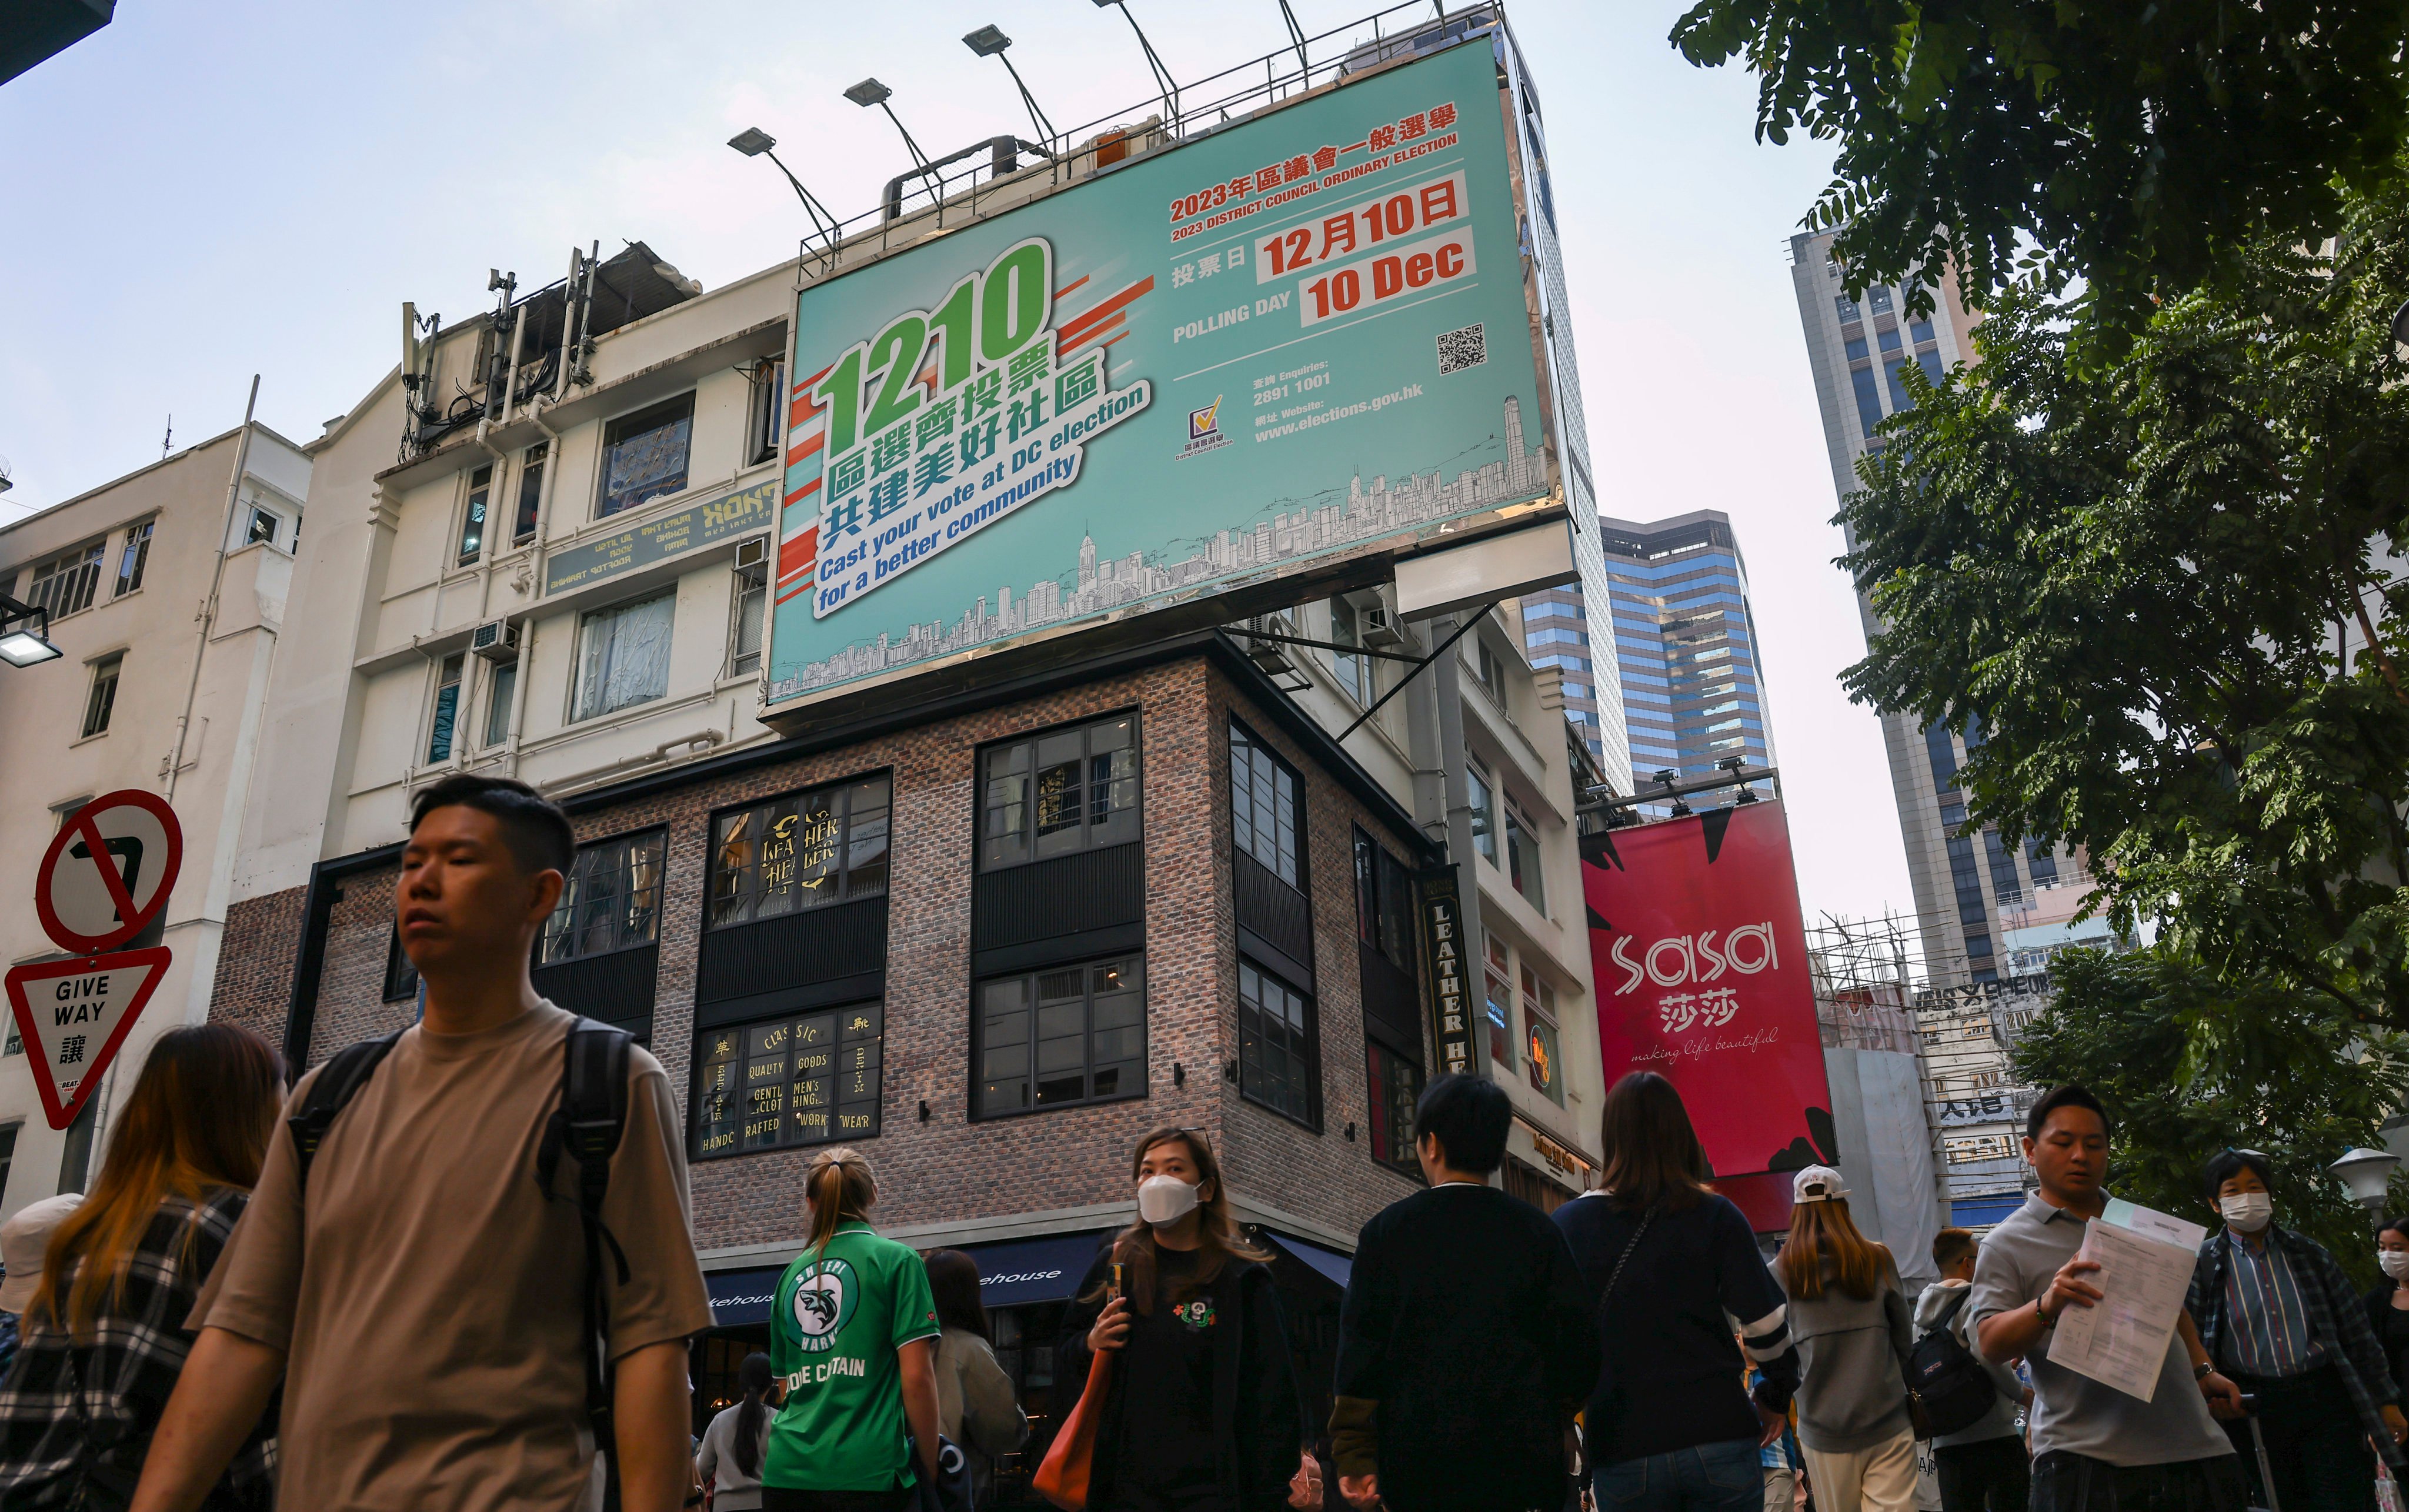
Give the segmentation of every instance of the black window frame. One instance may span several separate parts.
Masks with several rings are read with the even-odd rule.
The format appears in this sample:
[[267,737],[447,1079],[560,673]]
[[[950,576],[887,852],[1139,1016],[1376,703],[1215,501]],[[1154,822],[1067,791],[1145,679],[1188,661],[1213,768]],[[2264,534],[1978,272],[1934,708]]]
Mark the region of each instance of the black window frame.
[[[1238,957],[1238,1033],[1239,1089],[1244,1100],[1318,1133],[1321,1129],[1322,1105],[1318,1013],[1313,996],[1243,952]],[[1292,1089],[1275,1063],[1275,1056],[1295,1062]],[[1279,1023],[1271,1017],[1275,1007],[1281,1011]],[[1295,1015],[1291,1021],[1287,1015],[1291,1005]]]
[[115,698],[122,678],[124,652],[116,652],[92,661],[87,698],[79,740],[91,739],[107,734],[110,727]]
[[747,420],[746,467],[757,466],[776,460],[785,431],[786,386],[786,363],[783,357],[767,357],[757,360],[752,374]]
[[415,1001],[420,986],[420,973],[404,948],[396,925],[389,933],[388,952],[382,991],[382,1001]]
[[[1231,832],[1233,847],[1247,854],[1278,880],[1301,893],[1307,892],[1306,798],[1303,775],[1261,737],[1234,716],[1229,722]],[[1268,766],[1271,784],[1272,859],[1266,859],[1261,848],[1262,768]],[[1287,840],[1291,852],[1283,858],[1277,842]],[[1289,813],[1283,817],[1279,807],[1284,796]],[[1245,802],[1242,806],[1242,757]]]
[[1358,941],[1409,975],[1419,975],[1412,871],[1359,824],[1353,829]]
[[438,663],[438,680],[431,707],[425,762],[429,766],[451,762],[461,742],[461,704],[468,684],[468,659],[463,653],[454,653]]
[[[884,999],[873,998],[838,1005],[791,1011],[695,1030],[687,1118],[688,1157],[691,1161],[714,1160],[875,1138],[883,1132]],[[773,1114],[779,1138],[761,1139],[763,1117]],[[804,1102],[805,1089],[816,1082],[819,1101]],[[781,1068],[772,1078],[757,1071],[774,1062]],[[733,1117],[707,1117],[707,1114],[731,1110]],[[825,1030],[825,1039],[806,1039],[814,1030]],[[809,1056],[815,1063],[798,1065],[798,1056]],[[785,1036],[775,1044],[763,1044],[776,1034]]]
[[517,492],[511,545],[514,547],[526,544],[533,540],[539,526],[543,476],[549,462],[549,440],[534,442],[521,452]]
[[[880,768],[714,812],[710,820],[702,923],[704,931],[738,928],[770,919],[786,918],[865,899],[887,896],[891,886],[894,769]],[[829,816],[836,827],[829,869],[820,874],[837,885],[823,897],[811,897],[811,888],[801,884],[801,864],[794,862],[793,903],[765,914],[759,906],[768,890],[759,883],[762,856],[757,851],[737,868],[753,879],[742,891],[750,900],[741,911],[730,910],[722,917],[721,902],[737,896],[737,890],[722,891],[722,879],[732,871],[726,864],[734,824],[756,819],[763,828],[775,823],[778,809],[791,809],[799,826],[810,802],[821,797],[830,799]],[[873,837],[856,834],[857,799],[873,785],[884,786]],[[876,884],[857,886],[857,865],[866,869],[875,860]],[[790,837],[782,860],[790,860],[799,842]],[[875,857],[859,854],[873,837],[876,843]],[[864,811],[861,823],[872,823]]]
[[[667,826],[653,826],[584,842],[578,846],[557,906],[539,932],[535,966],[541,968],[628,951],[656,947],[659,942],[662,907],[666,900],[663,876],[667,857]],[[652,894],[648,904],[627,904],[627,909],[643,908],[648,914],[648,928],[641,939],[627,930],[625,914],[612,924],[612,943],[600,948],[555,952],[556,941],[582,933],[591,926],[560,927],[564,914],[584,901],[577,888],[591,877],[586,858],[615,849],[624,855],[617,871],[620,881],[628,882],[627,894],[646,889]],[[654,874],[648,889],[637,888],[632,882],[634,847],[645,840],[655,842]]]
[[[1423,1179],[1415,1152],[1412,1116],[1415,1103],[1428,1081],[1423,1064],[1378,1042],[1366,1039],[1367,1116],[1366,1145],[1375,1162],[1419,1181]],[[1389,1074],[1400,1068],[1411,1072],[1402,1087],[1392,1084]],[[1390,1147],[1383,1148],[1384,1135]]]
[[[991,873],[1076,854],[1143,842],[1145,794],[1144,721],[1139,711],[1132,708],[1014,736],[979,746],[976,755],[974,864],[977,873]],[[1078,842],[1041,852],[1040,844],[1052,832],[1041,828],[1048,810],[1039,787],[1046,773],[1064,765],[1059,755],[1045,766],[1047,744],[1072,737],[1081,742],[1073,762],[1079,769]],[[995,815],[1017,806],[1021,812],[1014,838],[1023,849],[1017,857],[1000,858],[993,853],[1000,835]],[[1128,728],[1127,742],[1100,756],[1091,741],[1097,731],[1124,723]],[[1098,773],[1094,764],[1124,750],[1130,758],[1127,774]],[[994,764],[999,757],[1025,748],[1029,756],[1024,770],[997,772]],[[1025,785],[1018,798],[998,798],[999,785],[1017,778]],[[1132,788],[1127,804],[1114,803],[1109,792],[1126,782]],[[1106,789],[1106,813],[1097,818],[1097,789]],[[1127,815],[1126,832],[1112,828]]]
[[[973,984],[969,1117],[974,1123],[1042,1114],[1062,1109],[1137,1100],[1149,1096],[1147,953],[1141,949],[985,976]],[[1038,1081],[1044,1069],[1037,1063],[1043,1014],[1049,1005],[1059,1008],[1072,1001],[1060,995],[1048,1000],[1042,993],[1045,979],[1075,972],[1080,974],[1081,1037],[1086,1050],[1080,1070],[1082,1095],[1046,1098]],[[1116,968],[1135,968],[1136,1015],[1132,1024],[1099,1027],[1095,1018],[1098,981]],[[1028,1031],[1017,1044],[1029,1052],[1021,1071],[988,1075],[990,1054],[1016,1046],[988,1043],[993,1017],[1018,1012],[1028,1015]],[[1100,1034],[1135,1033],[1134,1052],[1100,1062],[1095,1049]],[[1026,986],[1019,1007],[990,1008],[990,990],[1015,982]],[[1014,1106],[989,1102],[993,1087],[1017,1078],[1023,1085],[1023,1101]],[[1114,1090],[1099,1094],[1094,1089],[1098,1073],[1108,1070],[1116,1074]],[[1125,1067],[1135,1072],[1130,1087],[1119,1086],[1118,1075]]]
[[[696,410],[696,391],[690,390],[612,419],[605,424],[598,469],[592,517],[598,520],[630,511],[654,500],[685,491],[691,482],[693,462],[693,425]],[[666,472],[651,482],[640,484],[621,495],[610,491],[613,451],[632,439],[682,424],[685,426],[684,453],[673,472]]]

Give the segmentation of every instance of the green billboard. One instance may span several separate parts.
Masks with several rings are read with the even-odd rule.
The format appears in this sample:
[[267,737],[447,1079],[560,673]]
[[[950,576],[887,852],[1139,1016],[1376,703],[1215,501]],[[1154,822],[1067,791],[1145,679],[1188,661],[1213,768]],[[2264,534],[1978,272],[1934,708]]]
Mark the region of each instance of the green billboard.
[[770,655],[770,713],[1060,629],[1176,604],[1433,531],[1552,493],[1514,193],[1492,47],[1486,36],[1307,97],[803,288],[795,309],[793,394]]

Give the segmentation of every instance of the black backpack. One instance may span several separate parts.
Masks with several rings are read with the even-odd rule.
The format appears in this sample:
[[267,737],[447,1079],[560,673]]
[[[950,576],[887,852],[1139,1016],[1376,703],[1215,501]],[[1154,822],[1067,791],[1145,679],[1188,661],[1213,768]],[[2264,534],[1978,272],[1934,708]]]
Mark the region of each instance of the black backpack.
[[[608,1345],[608,1299],[601,1265],[602,1246],[608,1244],[621,1286],[630,1281],[630,1271],[623,1250],[601,1219],[612,1159],[622,1138],[627,1115],[627,1074],[631,1034],[580,1015],[567,1033],[560,1103],[549,1116],[538,1153],[534,1177],[548,1199],[558,1200],[553,1185],[564,1149],[577,1159],[580,1172],[576,1198],[587,1263],[584,1333],[587,1414],[608,1471],[607,1505],[618,1505],[618,1463],[612,1422],[613,1383]],[[400,1036],[393,1035],[347,1046],[329,1059],[296,1109],[287,1118],[296,1155],[296,1189],[304,1197],[311,1161],[336,1120]]]
[[1918,1406],[1918,1436],[1936,1436],[1958,1433],[1976,1424],[1998,1400],[1998,1389],[1988,1371],[1951,1329],[1952,1322],[1970,1296],[1971,1287],[1963,1287],[1942,1308],[1933,1327],[1916,1339],[1910,1358],[1908,1386],[1911,1401]]

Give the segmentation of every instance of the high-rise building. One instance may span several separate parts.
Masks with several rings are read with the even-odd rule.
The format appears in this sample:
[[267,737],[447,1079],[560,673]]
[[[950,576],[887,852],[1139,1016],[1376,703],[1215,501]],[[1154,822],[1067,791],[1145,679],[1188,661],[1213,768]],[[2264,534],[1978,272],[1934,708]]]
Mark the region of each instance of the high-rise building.
[[1722,761],[1738,756],[1752,766],[1770,765],[1773,758],[1756,635],[1750,609],[1745,566],[1726,514],[1701,510],[1651,524],[1601,518],[1601,541],[1608,567],[1613,671],[1619,683],[1635,777],[1641,784],[1667,769],[1685,778],[1708,774]]
[[[2032,841],[2012,851],[1992,828],[1959,835],[1968,814],[1956,775],[1969,747],[1982,743],[1979,721],[1961,738],[1910,714],[1884,711],[1881,716],[1927,968],[1936,983],[1998,980],[2037,967],[2066,936],[2064,898],[2039,898],[2037,893],[2086,884],[2080,858]],[[1877,285],[1852,300],[1830,251],[1833,234],[1800,234],[1791,238],[1793,279],[1837,490],[1843,498],[1858,487],[1856,463],[1884,443],[1874,431],[1883,419],[1911,407],[1903,372],[1913,362],[1934,382],[1957,363],[1973,361],[1970,335],[1975,319],[1962,304],[1954,274],[1940,279],[1930,316],[1908,314],[1908,288]],[[1878,626],[1871,606],[1861,597],[1859,609],[1869,636]]]

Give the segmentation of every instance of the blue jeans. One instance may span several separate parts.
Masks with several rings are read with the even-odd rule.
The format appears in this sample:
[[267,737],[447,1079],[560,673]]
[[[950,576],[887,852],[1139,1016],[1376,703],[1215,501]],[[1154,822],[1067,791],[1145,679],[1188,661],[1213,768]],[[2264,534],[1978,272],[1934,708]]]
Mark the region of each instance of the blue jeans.
[[1594,1481],[1598,1512],[1762,1512],[1764,1481],[1759,1445],[1753,1437],[1696,1446],[1595,1468]]

